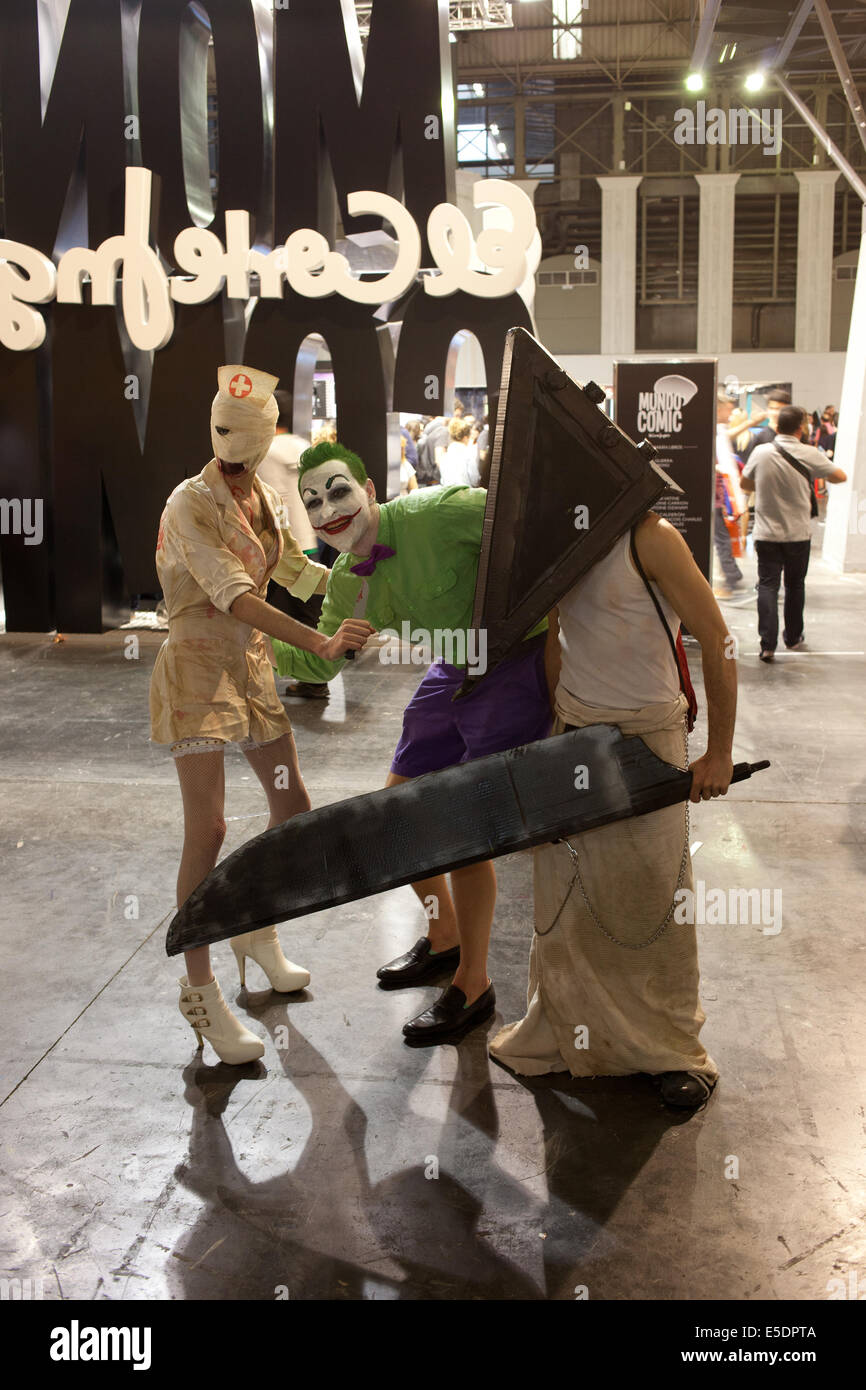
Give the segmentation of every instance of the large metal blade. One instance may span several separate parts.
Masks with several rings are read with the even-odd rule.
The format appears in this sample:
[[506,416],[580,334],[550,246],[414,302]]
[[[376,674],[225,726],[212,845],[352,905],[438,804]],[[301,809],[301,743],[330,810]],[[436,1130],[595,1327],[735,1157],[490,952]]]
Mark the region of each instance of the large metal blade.
[[[170,925],[165,949],[173,955],[254,929],[352,901],[443,872],[548,842],[626,817],[643,814],[688,798],[692,776],[657,758],[639,737],[624,738],[613,726],[592,726],[426,775],[400,785],[341,801],[296,817],[244,844],[215,868],[187,900]],[[768,764],[740,764],[735,771],[735,781]]]

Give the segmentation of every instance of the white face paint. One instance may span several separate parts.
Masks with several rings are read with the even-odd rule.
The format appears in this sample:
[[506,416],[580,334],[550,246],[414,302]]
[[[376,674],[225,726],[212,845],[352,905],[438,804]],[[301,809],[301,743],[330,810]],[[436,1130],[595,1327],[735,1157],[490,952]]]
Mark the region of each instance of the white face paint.
[[337,458],[310,469],[302,475],[299,486],[302,499],[316,534],[339,551],[352,552],[371,523],[372,500],[364,486],[356,480],[346,464]]

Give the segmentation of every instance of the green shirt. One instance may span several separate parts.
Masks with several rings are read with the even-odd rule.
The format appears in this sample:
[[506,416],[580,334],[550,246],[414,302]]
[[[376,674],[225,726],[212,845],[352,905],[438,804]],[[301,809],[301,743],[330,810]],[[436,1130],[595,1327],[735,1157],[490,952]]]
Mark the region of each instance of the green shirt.
[[[426,640],[433,644],[434,656],[439,649],[437,633],[463,634],[463,646],[457,640],[451,650],[468,651],[466,635],[471,626],[487,492],[460,486],[421,488],[381,505],[376,543],[391,547],[397,554],[379,562],[369,579],[365,617],[379,632],[389,630],[400,634],[403,622],[409,624],[415,641]],[[327,586],[318,631],[332,637],[343,620],[352,617],[363,579],[349,571],[364,558],[345,552],[335,562]],[[331,662],[274,639],[273,644],[280,675],[315,683],[330,681],[342,667],[346,658]],[[527,636],[543,631],[548,624],[545,617]],[[448,647],[442,653],[448,659]]]

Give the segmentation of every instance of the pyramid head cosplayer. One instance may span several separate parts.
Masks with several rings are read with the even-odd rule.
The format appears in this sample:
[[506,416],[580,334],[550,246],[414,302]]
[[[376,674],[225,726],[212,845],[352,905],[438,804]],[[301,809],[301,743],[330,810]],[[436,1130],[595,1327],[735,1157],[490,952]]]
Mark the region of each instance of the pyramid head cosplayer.
[[251,489],[257,468],[265,458],[275,436],[279,410],[273,393],[279,378],[255,369],[236,365],[226,365],[218,369],[218,391],[211,406],[211,434],[214,456],[223,475],[229,483],[247,492]]

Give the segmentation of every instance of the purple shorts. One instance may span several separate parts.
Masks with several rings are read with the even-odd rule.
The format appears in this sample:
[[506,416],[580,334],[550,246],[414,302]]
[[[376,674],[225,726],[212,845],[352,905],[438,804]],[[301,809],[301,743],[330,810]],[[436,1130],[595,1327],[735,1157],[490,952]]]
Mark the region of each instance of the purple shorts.
[[544,638],[527,641],[528,650],[504,661],[485,676],[477,691],[454,703],[452,697],[464,682],[466,671],[438,660],[428,669],[405,710],[401,735],[390,770],[395,774],[409,778],[546,738],[551,730],[552,717],[544,668]]

